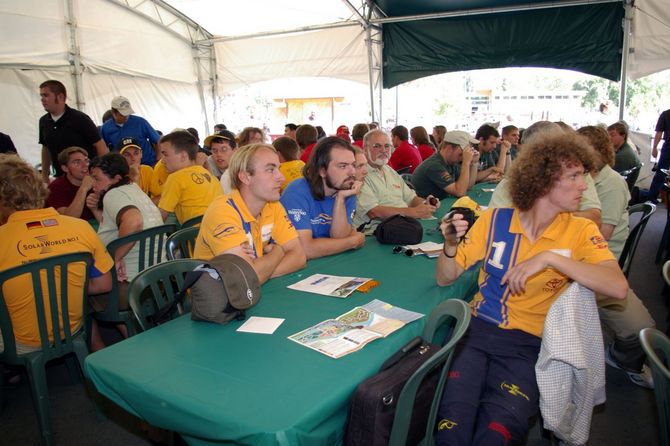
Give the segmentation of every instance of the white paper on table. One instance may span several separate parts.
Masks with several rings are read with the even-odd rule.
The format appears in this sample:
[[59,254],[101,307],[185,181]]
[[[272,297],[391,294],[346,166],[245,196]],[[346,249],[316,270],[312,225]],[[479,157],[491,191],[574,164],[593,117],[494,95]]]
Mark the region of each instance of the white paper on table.
[[252,316],[248,319],[236,330],[239,332],[243,332],[265,334],[273,334],[278,327],[283,323],[285,319],[279,318],[273,318]]

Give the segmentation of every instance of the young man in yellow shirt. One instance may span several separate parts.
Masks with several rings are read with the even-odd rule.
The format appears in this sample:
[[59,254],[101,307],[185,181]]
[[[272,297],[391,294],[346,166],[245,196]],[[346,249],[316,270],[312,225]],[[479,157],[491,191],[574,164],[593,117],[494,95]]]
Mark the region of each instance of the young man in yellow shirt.
[[196,164],[196,156],[198,152],[198,144],[195,138],[189,133],[185,131],[176,131],[162,137],[159,143],[161,158],[169,175],[164,185],[158,206],[165,221],[170,212],[174,212],[179,223],[204,214],[211,202],[218,196],[222,194],[220,184],[214,175],[200,165]]
[[206,260],[223,253],[230,253],[240,256],[249,262],[257,273],[261,284],[270,278],[290,273],[304,267],[306,258],[296,231],[279,200],[280,196],[280,188],[284,178],[279,169],[280,162],[275,149],[271,145],[261,144],[252,144],[237,149],[231,159],[229,170],[233,190],[230,195],[218,197],[206,211],[195,243],[194,258]]
[[573,280],[596,292],[618,299],[625,299],[628,289],[627,281],[594,222],[571,214],[579,208],[582,193],[586,190],[585,176],[594,166],[594,151],[580,136],[559,132],[546,131],[527,143],[509,172],[513,208],[489,209],[476,221],[467,235],[468,223],[459,213],[440,224],[446,242],[436,265],[436,279],[439,286],[450,285],[467,269],[480,261],[479,290],[471,304],[472,316],[469,329],[458,344],[438,414],[437,444],[454,446],[475,444],[500,445],[521,441],[528,431],[530,418],[537,413],[540,398],[534,369],[539,354],[545,320],[551,306]]

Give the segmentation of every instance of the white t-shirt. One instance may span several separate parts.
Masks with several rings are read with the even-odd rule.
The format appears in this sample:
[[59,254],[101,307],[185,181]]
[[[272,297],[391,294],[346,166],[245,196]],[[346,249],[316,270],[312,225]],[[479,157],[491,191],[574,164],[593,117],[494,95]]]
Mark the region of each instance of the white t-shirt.
[[[109,190],[103,197],[103,218],[98,230],[98,235],[105,246],[114,240],[119,238],[118,231],[119,229],[116,222],[118,213],[123,209],[129,206],[133,206],[139,210],[143,219],[143,230],[164,224],[162,218],[160,211],[147,195],[134,183],[132,183]],[[137,242],[124,258],[126,266],[126,271],[129,282],[138,274],[139,248]]]

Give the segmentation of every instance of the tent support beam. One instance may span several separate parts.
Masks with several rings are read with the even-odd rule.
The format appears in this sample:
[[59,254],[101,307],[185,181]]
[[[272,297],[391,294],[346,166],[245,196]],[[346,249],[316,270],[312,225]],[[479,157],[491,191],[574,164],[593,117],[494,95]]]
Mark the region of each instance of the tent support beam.
[[64,0],[65,5],[66,23],[68,38],[68,60],[70,67],[70,71],[74,84],[74,88],[76,108],[79,110],[84,110],[85,102],[83,96],[83,89],[82,74],[83,70],[81,62],[81,56],[77,36],[77,23],[74,10],[73,0]]
[[254,38],[275,36],[299,33],[310,31],[354,26],[358,27],[362,25],[357,21],[345,21],[341,22],[338,22],[320,25],[306,26],[294,29],[263,32],[243,35],[215,37],[206,40],[211,43],[251,39]]
[[621,2],[621,0],[574,0],[576,1],[536,3],[534,3],[524,6],[508,6],[493,8],[485,8],[435,13],[379,18],[370,20],[371,24],[397,23],[402,22],[433,19],[459,17],[475,15],[493,14],[534,10],[538,9],[561,8],[571,6],[591,5],[595,4]]
[[619,102],[619,120],[623,120],[626,101],[626,88],[627,78],[628,58],[630,50],[630,38],[633,10],[632,0],[624,0],[624,6],[625,12],[623,22],[623,39],[621,65],[620,95]]

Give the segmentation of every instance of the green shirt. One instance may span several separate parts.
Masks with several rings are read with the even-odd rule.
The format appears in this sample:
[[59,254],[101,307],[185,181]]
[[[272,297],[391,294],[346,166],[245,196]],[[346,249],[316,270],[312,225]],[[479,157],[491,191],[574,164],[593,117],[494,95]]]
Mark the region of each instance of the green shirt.
[[[357,206],[352,223],[355,229],[361,225],[370,222],[370,217],[366,214],[372,209],[378,206],[401,207],[408,207],[417,194],[408,187],[400,175],[387,165],[384,165],[380,170],[371,166],[357,199]],[[376,227],[380,220],[373,220],[366,230],[366,234],[370,232]]]
[[448,164],[439,153],[435,153],[422,162],[416,169],[412,176],[412,182],[418,195],[422,197],[426,197],[432,195],[439,199],[443,199],[449,195],[444,189],[456,181],[460,175],[461,165],[457,164],[452,165]]
[[627,210],[630,194],[626,182],[621,175],[620,175],[609,166],[603,167],[595,178],[595,187],[602,206],[601,214],[602,218],[602,223],[614,226],[613,232],[608,242],[610,250],[618,260],[629,233],[629,216]]
[[641,166],[641,164],[637,154],[631,146],[626,142],[625,142],[615,154],[615,164],[613,168],[616,172],[622,172],[631,169],[635,167]]
[[[591,209],[596,209],[601,210],[601,203],[598,197],[594,181],[590,175],[585,175],[585,181],[587,188],[583,193],[579,208],[580,211]],[[499,208],[513,207],[513,205],[509,190],[509,179],[504,178],[498,185],[493,193],[488,207]]]

